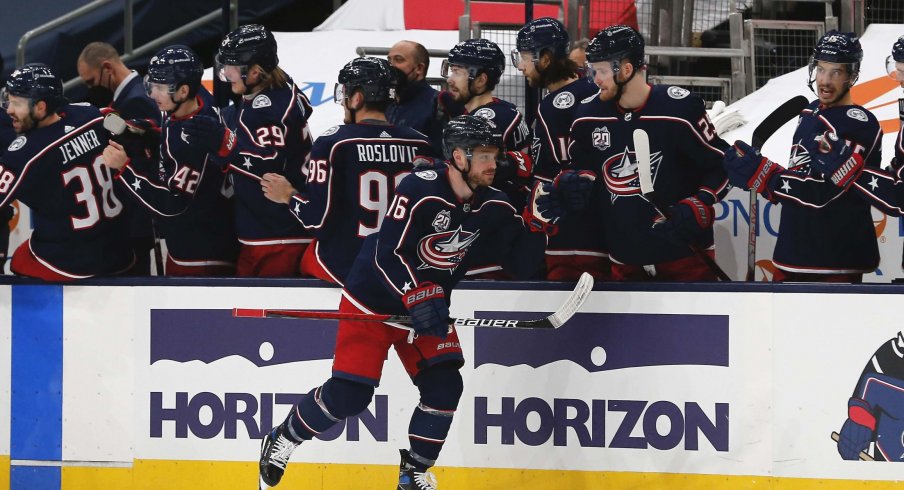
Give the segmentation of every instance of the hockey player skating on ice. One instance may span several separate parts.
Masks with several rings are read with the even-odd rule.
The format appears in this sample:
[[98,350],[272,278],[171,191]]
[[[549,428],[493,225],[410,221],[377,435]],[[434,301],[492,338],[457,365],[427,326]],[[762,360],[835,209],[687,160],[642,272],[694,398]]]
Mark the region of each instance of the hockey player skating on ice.
[[[644,40],[632,27],[620,25],[606,28],[596,35],[587,48],[588,72],[599,88],[599,93],[580,102],[577,117],[571,128],[570,154],[574,168],[590,170],[599,175],[601,217],[612,263],[612,279],[623,281],[650,280],[679,281],[697,281],[716,280],[716,274],[690,247],[714,258],[713,205],[727,194],[728,184],[722,165],[724,152],[731,147],[717,136],[701,99],[681,87],[662,85],[650,86],[645,79]],[[650,167],[656,196],[655,203],[641,192],[633,134],[638,128],[649,133]],[[661,216],[656,207],[669,217]]]
[[361,57],[348,62],[339,72],[335,93],[335,101],[343,106],[345,124],[328,129],[315,142],[307,164],[307,181],[304,191],[298,192],[282,174],[264,173],[261,185],[267,198],[287,205],[286,210],[317,237],[306,250],[301,263],[302,274],[342,285],[365,237],[378,230],[398,184],[412,169],[414,156],[432,156],[434,152],[426,136],[408,127],[396,126],[387,122],[385,112],[388,102],[393,100],[398,82],[396,70],[384,59]]
[[867,450],[871,442],[875,442],[873,454],[874,460],[904,462],[904,333],[900,332],[896,337],[881,345],[866,365],[848,402],[848,417],[843,424],[839,434],[837,446],[840,456],[846,460],[860,460],[860,452]]
[[[544,89],[548,92],[537,106],[534,133],[534,179],[552,183],[563,169],[568,168],[569,157],[568,152],[569,131],[581,101],[597,93],[598,89],[592,81],[578,75],[578,66],[569,57],[569,35],[561,21],[547,17],[531,21],[519,30],[516,41],[516,47],[511,53],[513,65],[523,74],[531,87]],[[609,277],[611,267],[602,240],[602,233],[594,228],[603,225],[594,212],[594,206],[585,210],[568,213],[558,224],[559,233],[551,237],[546,256],[546,279],[568,281],[577,279],[583,271],[589,272],[599,279]],[[564,178],[576,178],[574,174]]]
[[[879,265],[879,252],[869,204],[848,190],[865,166],[878,168],[881,158],[881,128],[872,113],[853,103],[850,90],[857,80],[863,52],[858,39],[853,33],[830,31],[820,39],[814,49],[809,69],[808,84],[818,98],[802,111],[792,142],[791,160],[787,169],[762,156],[757,149],[739,140],[735,144],[736,150],[726,154],[725,166],[733,185],[747,189],[752,188],[772,202],[781,203],[781,220],[773,257],[775,268],[773,281],[862,282],[862,274],[872,272]],[[822,169],[832,161],[839,162],[835,170],[824,177]]]
[[427,470],[435,464],[448,433],[463,390],[459,369],[464,363],[457,332],[449,323],[449,294],[464,274],[473,254],[486,247],[498,247],[506,258],[505,269],[516,277],[529,277],[541,263],[551,221],[558,217],[554,211],[542,216],[539,209],[555,208],[556,193],[544,194],[537,189],[523,218],[499,191],[488,187],[493,180],[501,142],[486,119],[465,114],[450,121],[444,131],[444,152],[448,164],[412,173],[401,182],[379,232],[368,236],[347,278],[339,308],[340,312],[406,314],[412,317],[412,327],[374,322],[340,321],[331,378],[304,396],[283,421],[262,440],[260,464],[261,489],[278,484],[295,447],[367,408],[380,381],[383,363],[392,346],[421,395],[409,425],[410,448],[402,451],[397,490],[430,490],[436,488]]

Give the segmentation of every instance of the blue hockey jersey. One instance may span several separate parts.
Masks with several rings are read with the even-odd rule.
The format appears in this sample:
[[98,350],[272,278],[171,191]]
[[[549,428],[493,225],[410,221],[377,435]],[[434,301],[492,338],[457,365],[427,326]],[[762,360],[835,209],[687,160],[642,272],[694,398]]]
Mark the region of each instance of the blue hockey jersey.
[[534,177],[545,182],[551,182],[569,162],[568,148],[570,128],[575,119],[581,101],[599,92],[598,88],[589,78],[580,78],[556,90],[548,93],[538,104],[534,132],[534,137],[532,153],[534,160]]
[[794,136],[790,162],[787,169],[773,176],[768,183],[773,195],[781,204],[781,220],[773,258],[776,267],[791,272],[835,274],[850,273],[865,273],[873,271],[879,265],[879,252],[869,204],[852,192],[838,187],[811,168],[809,155],[804,148],[804,141],[810,141],[828,131],[834,132],[863,157],[866,168],[878,168],[881,160],[881,128],[873,114],[859,106],[851,105],[820,108],[818,99],[802,111]]
[[166,117],[161,128],[160,162],[139,162],[134,160],[117,175],[118,189],[156,216],[162,233],[166,240],[168,253],[177,261],[217,261],[234,263],[238,251],[231,202],[223,195],[224,173],[210,161],[207,151],[203,146],[192,143],[182,130],[182,123],[198,114],[218,118],[213,99],[207,90],[202,87],[196,97],[200,109],[184,118]]
[[396,185],[413,169],[411,163],[416,155],[434,157],[434,152],[426,136],[410,128],[372,121],[332,127],[323,133],[314,143],[306,170],[307,182],[303,191],[293,196],[288,204],[291,214],[316,236],[315,253],[318,261],[337,282],[342,284],[365,238],[379,230],[387,210],[394,197]]
[[[634,129],[644,129],[649,136],[653,182],[658,206],[663,210],[689,196],[697,196],[712,204],[723,198],[728,190],[728,181],[722,165],[724,153],[731,146],[716,135],[714,127],[708,117],[702,100],[681,87],[657,85],[652,87],[646,103],[634,111],[624,111],[612,100],[602,102],[596,94],[581,101],[571,132],[569,152],[573,168],[596,172],[599,190],[598,219],[602,219],[610,257],[614,262],[632,265],[643,265],[670,262],[693,254],[689,248],[652,231],[652,223],[660,216],[640,191],[633,140]],[[713,246],[713,236],[711,228],[702,235],[697,245],[705,249]]]
[[453,191],[449,179],[449,167],[414,172],[401,181],[379,232],[368,236],[350,271],[345,284],[346,293],[360,306],[373,312],[388,314],[407,314],[401,298],[407,292],[425,282],[431,282],[442,286],[448,295],[464,275],[475,255],[487,248],[498,249],[505,258],[503,268],[517,278],[530,277],[542,264],[546,238],[545,234],[528,231],[518,213],[501,192],[490,188],[479,188],[469,202],[460,202]]
[[311,137],[307,121],[313,110],[306,97],[291,80],[288,87],[268,88],[251,97],[244,98],[238,106],[232,106],[224,112],[224,119],[228,127],[236,133],[236,148],[231,155],[227,167],[233,178],[236,219],[236,230],[240,242],[247,244],[286,243],[308,243],[310,239],[296,219],[286,213],[283,205],[268,200],[261,191],[260,181],[263,174],[272,172],[284,175],[296,189],[302,189],[305,181],[302,169],[312,145]]
[[103,118],[97,108],[80,105],[65,105],[62,110],[60,120],[46,127],[32,129],[14,139],[0,160],[0,209],[17,198],[30,208],[34,227],[30,242],[32,251],[40,261],[62,274],[75,278],[118,273],[130,267],[133,261],[133,253],[128,241],[127,224],[122,215],[123,203],[114,191],[112,172],[102,163],[102,152],[107,145],[109,133],[102,125]]

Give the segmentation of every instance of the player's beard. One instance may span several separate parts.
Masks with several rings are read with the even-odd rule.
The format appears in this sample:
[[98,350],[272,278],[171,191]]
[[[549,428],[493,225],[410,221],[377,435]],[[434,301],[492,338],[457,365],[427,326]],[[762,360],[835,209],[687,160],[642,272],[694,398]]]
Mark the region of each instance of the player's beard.
[[491,172],[487,171],[478,174],[474,174],[473,171],[468,173],[468,180],[469,186],[473,189],[481,187],[488,187],[492,184],[495,177],[495,171]]
[[27,114],[22,118],[11,117],[14,131],[18,134],[23,134],[29,131],[35,127],[35,122],[31,115]]
[[449,92],[452,96],[454,101],[463,104],[468,102],[472,98],[467,86],[463,89],[462,89],[456,85],[451,85],[449,88]]

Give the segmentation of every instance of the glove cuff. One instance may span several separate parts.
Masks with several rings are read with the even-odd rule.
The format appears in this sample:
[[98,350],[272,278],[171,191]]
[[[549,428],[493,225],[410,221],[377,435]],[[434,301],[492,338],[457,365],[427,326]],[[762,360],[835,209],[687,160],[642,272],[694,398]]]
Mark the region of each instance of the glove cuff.
[[863,171],[864,163],[863,158],[860,154],[855,152],[829,177],[832,183],[841,188],[848,189],[857,179]]
[[679,201],[678,204],[682,204],[690,207],[698,226],[702,229],[706,229],[713,226],[714,208],[696,196],[692,196]]
[[403,302],[406,308],[410,310],[413,306],[426,301],[434,299],[443,299],[445,296],[442,286],[429,282],[424,282],[419,285],[419,287],[410,291],[403,296]]
[[848,416],[853,422],[866,427],[873,431],[875,430],[876,424],[875,416],[872,414],[870,405],[864,400],[856,398],[850,398],[848,405]]
[[234,132],[225,127],[222,142],[221,140],[220,148],[217,153],[218,156],[224,158],[230,155],[235,146],[236,136]]
[[529,231],[538,233],[542,233],[548,236],[555,236],[558,232],[558,225],[552,223],[534,214],[529,210],[530,206],[524,208],[522,215],[522,218]]

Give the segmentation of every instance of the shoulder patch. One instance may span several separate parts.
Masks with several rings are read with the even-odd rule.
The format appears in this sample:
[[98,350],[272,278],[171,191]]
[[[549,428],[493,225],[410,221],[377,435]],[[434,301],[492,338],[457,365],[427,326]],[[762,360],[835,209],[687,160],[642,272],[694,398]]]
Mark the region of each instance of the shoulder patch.
[[853,119],[864,122],[868,122],[868,117],[866,113],[862,110],[857,108],[852,108],[847,111],[847,116]]
[[253,99],[252,106],[253,109],[261,108],[265,107],[269,107],[272,105],[271,101],[268,96],[264,95],[265,94],[260,94]]
[[438,176],[436,172],[432,170],[427,170],[423,171],[415,172],[415,175],[424,180],[433,181],[431,180],[436,180]]
[[556,95],[552,102],[553,106],[558,109],[565,109],[570,107],[574,105],[575,99],[574,95],[570,92],[566,91],[560,93]]
[[334,134],[337,133],[340,127],[339,125],[336,125],[329,128],[322,133],[321,136],[329,136]]
[[670,86],[667,91],[669,96],[675,99],[682,99],[690,95],[690,91],[681,87],[677,86]]
[[581,100],[581,104],[586,104],[591,102],[595,99],[599,97],[599,91],[597,91],[597,92],[590,96],[586,98]]
[[495,118],[496,114],[494,110],[490,108],[482,108],[478,110],[472,115],[484,118],[488,120],[492,120]]
[[22,135],[12,141],[7,150],[8,151],[15,151],[21,149],[26,144],[27,140],[26,136]]

